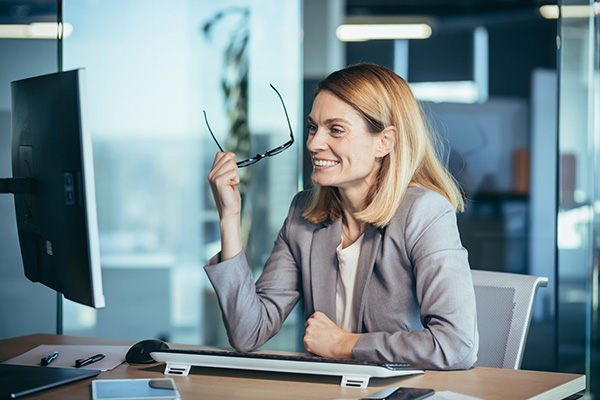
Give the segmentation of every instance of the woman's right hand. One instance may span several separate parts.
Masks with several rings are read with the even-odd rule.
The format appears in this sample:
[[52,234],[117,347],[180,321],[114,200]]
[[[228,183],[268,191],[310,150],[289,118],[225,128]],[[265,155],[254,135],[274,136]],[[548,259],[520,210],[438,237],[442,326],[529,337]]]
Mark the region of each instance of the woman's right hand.
[[220,152],[216,154],[211,171],[209,173],[208,178],[213,196],[219,213],[220,219],[232,217],[239,217],[241,210],[241,197],[237,186],[240,181],[235,154],[230,152]]
[[220,221],[222,252],[221,250],[221,260],[223,261],[233,257],[239,253],[242,249],[240,221],[241,207],[241,197],[237,186],[240,181],[235,154],[230,152],[220,152],[216,154],[211,171],[209,173],[208,178],[213,196],[219,213]]

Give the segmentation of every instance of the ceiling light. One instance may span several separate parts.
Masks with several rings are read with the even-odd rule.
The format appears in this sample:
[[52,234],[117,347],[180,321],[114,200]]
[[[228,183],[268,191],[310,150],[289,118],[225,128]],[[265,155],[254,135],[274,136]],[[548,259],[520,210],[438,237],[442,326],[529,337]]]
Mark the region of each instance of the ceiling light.
[[539,8],[539,10],[540,14],[546,19],[558,19],[559,13],[559,9],[557,5],[544,5]]
[[411,90],[416,98],[421,101],[429,101],[437,103],[445,102],[458,103],[468,103],[472,104],[478,102],[480,97],[479,93],[479,89],[475,81],[451,81],[449,82],[426,82],[410,83]]
[[547,19],[558,19],[559,15],[565,18],[588,18],[591,16],[600,14],[600,3],[596,2],[592,5],[573,5],[561,6],[559,10],[559,5],[545,5],[540,7],[539,11],[542,16]]
[[[28,25],[18,24],[14,24],[0,25],[0,39],[57,39],[59,27],[59,23],[33,23]],[[69,37],[72,32],[73,28],[72,24],[64,23],[63,26],[63,38]]]
[[339,26],[336,30],[336,35],[340,41],[350,41],[384,40],[405,39],[425,39],[430,37],[432,33],[432,29],[429,25],[422,23],[416,23],[412,24],[344,24]]

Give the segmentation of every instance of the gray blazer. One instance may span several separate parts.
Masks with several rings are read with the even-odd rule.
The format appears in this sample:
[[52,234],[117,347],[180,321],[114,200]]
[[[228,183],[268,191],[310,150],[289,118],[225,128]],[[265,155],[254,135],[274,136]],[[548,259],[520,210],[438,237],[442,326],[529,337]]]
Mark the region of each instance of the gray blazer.
[[[466,251],[461,245],[454,210],[445,198],[427,189],[410,187],[391,223],[383,228],[370,228],[366,230],[361,250],[354,302],[361,336],[353,350],[356,359],[403,362],[427,369],[467,369],[475,363],[478,349],[478,339],[474,291]],[[231,345],[239,351],[250,351],[262,345],[276,333],[299,299],[303,297],[306,319],[319,310],[335,321],[335,302],[338,267],[336,249],[341,239],[341,219],[318,224],[309,223],[301,214],[310,196],[301,191],[293,200],[286,220],[276,239],[273,251],[259,279],[254,284],[244,253],[221,263],[218,253],[204,267],[217,295]]]

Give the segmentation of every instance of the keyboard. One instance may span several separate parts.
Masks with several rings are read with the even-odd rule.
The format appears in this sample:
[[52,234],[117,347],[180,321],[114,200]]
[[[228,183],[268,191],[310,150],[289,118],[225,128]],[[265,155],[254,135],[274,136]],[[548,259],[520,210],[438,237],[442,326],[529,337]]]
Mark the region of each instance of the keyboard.
[[370,378],[387,378],[418,374],[423,374],[423,370],[404,363],[375,362],[352,359],[334,359],[308,355],[292,355],[257,352],[245,353],[231,351],[209,350],[168,349],[155,351],[150,354],[155,361],[167,363],[164,374],[186,376],[193,366],[261,371],[336,376],[342,376],[341,386],[367,388]]

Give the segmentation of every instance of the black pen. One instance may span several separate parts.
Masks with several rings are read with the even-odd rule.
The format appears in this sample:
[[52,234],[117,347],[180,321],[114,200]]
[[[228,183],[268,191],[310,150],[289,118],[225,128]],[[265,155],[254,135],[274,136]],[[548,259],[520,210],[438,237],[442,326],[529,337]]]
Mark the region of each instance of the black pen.
[[75,365],[78,368],[82,367],[89,364],[102,360],[105,356],[105,354],[97,354],[90,357],[84,359],[80,359],[76,360]]
[[41,361],[41,366],[46,366],[48,365],[58,357],[58,352],[54,351],[54,352],[47,356],[42,358]]

